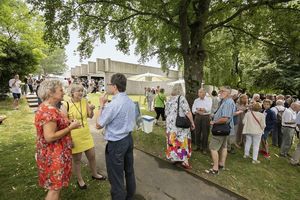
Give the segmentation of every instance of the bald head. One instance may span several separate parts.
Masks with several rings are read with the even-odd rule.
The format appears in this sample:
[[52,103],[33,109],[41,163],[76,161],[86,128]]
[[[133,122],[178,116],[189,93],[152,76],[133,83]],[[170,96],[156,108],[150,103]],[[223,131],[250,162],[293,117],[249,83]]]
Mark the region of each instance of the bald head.
[[295,102],[296,106],[296,111],[299,112],[300,112],[300,102],[298,101],[299,102]]
[[298,112],[300,109],[300,104],[296,102],[292,102],[294,103],[291,103],[290,108],[295,111]]

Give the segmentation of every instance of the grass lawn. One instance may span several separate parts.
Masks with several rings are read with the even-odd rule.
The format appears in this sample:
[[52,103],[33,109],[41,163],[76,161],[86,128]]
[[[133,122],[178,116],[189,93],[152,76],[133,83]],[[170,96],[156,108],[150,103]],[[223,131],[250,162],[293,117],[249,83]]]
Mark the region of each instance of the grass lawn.
[[[38,181],[36,163],[34,158],[35,150],[35,140],[36,132],[33,124],[34,114],[24,102],[22,102],[21,108],[18,112],[11,109],[11,98],[9,101],[0,101],[0,114],[4,114],[8,117],[0,127],[0,180],[1,184],[0,191],[0,199],[9,199],[13,200],[24,199],[42,199],[46,196],[46,191],[38,186]],[[78,199],[100,200],[98,199],[106,200],[110,199],[110,191],[109,181],[99,182],[91,180],[88,167],[85,164],[82,168],[84,178],[89,189],[83,191],[78,189],[76,185],[76,181],[73,176],[69,187],[62,190],[61,199]]]
[[[279,149],[270,146],[271,158],[268,160],[259,155],[259,160],[261,160],[261,164],[255,165],[251,163],[251,159],[243,159],[243,149],[237,150],[236,154],[228,154],[226,165],[227,170],[223,171],[217,176],[206,175],[203,170],[210,168],[211,159],[209,155],[204,155],[199,152],[193,152],[192,157],[190,161],[193,167],[192,171],[202,177],[222,186],[243,196],[249,199],[279,199],[300,199],[300,192],[299,188],[300,182],[300,167],[294,167],[289,164],[287,159],[284,159],[278,156]],[[135,131],[133,135],[135,144],[136,147],[159,157],[165,159],[166,140],[165,139],[165,129],[161,126],[154,126],[152,133],[146,134],[141,131]],[[140,103],[142,115],[143,114],[155,116],[155,112],[149,112],[145,110],[144,97],[136,96],[130,96],[131,99]],[[94,94],[89,96],[91,101],[96,105],[98,105],[98,95]]]

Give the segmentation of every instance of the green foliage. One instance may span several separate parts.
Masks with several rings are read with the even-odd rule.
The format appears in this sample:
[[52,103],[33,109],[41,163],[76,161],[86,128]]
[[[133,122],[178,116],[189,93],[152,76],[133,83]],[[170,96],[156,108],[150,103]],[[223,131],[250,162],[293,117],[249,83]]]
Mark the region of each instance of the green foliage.
[[19,74],[21,78],[22,77],[27,74],[32,73],[36,71],[38,62],[35,55],[33,53],[32,49],[28,45],[20,43],[16,43],[13,41],[8,41],[4,44],[2,43],[3,46],[0,47],[0,52],[3,52],[0,56],[0,93],[3,92],[7,92],[9,88],[8,83],[9,79],[13,78],[14,74]]
[[[267,52],[274,47],[279,47],[278,52],[282,53],[282,46],[286,47],[287,41],[290,45],[297,40],[299,34],[298,30],[299,8],[296,0],[273,0],[251,1],[238,0],[234,1],[202,0],[194,0],[190,1],[182,0],[165,1],[159,0],[146,1],[142,0],[123,1],[119,0],[103,1],[99,0],[91,1],[86,0],[74,1],[68,1],[54,0],[50,2],[46,0],[29,0],[37,9],[43,12],[45,19],[45,38],[50,44],[63,46],[69,42],[69,26],[79,30],[79,35],[82,40],[78,47],[81,57],[88,57],[93,52],[93,44],[97,39],[104,43],[106,33],[118,41],[116,48],[126,54],[129,54],[129,46],[132,42],[136,44],[135,54],[141,55],[141,61],[145,61],[156,54],[164,70],[172,66],[184,67],[184,76],[188,93],[187,97],[190,103],[196,93],[204,74],[206,83],[218,85],[228,84],[234,87],[241,87],[250,86],[254,90],[260,90],[263,86],[263,82],[256,82],[262,85],[253,85],[254,83],[247,73],[264,65],[254,65],[262,57],[266,58],[266,65],[274,62],[274,58],[270,57]],[[278,90],[273,83],[269,90]],[[269,79],[274,78],[274,74],[267,73]],[[297,51],[298,45],[293,48],[292,52]],[[290,18],[296,23],[290,23]]]
[[210,32],[206,38],[208,53],[208,57],[205,70],[205,82],[216,85],[227,84],[237,88],[242,87],[254,92],[273,92],[295,94],[299,85],[299,80],[300,76],[299,71],[299,38],[300,34],[299,29],[299,20],[300,14],[299,5],[289,4],[271,6],[264,6],[254,9],[250,9],[236,19],[214,31]]
[[63,49],[56,49],[52,50],[48,50],[44,53],[48,56],[40,61],[40,69],[41,70],[43,74],[62,74],[67,68],[66,61],[66,57],[65,50]]
[[18,73],[22,78],[30,73],[34,73],[43,71],[45,73],[63,73],[66,68],[65,60],[66,60],[64,49],[57,49],[52,50],[44,43],[43,36],[43,31],[44,23],[41,17],[38,13],[30,11],[27,5],[21,0],[2,0],[0,3],[0,92],[8,92],[8,80],[13,77],[13,74]]
[[0,71],[0,92],[8,92],[8,80],[13,77],[14,74],[17,73],[22,77],[23,76],[36,71],[38,67],[38,62],[43,56],[39,48],[45,46],[42,40],[42,27],[40,27],[40,22],[38,17],[34,13],[30,13],[26,5],[23,1],[19,0],[10,1],[8,0],[0,1]]

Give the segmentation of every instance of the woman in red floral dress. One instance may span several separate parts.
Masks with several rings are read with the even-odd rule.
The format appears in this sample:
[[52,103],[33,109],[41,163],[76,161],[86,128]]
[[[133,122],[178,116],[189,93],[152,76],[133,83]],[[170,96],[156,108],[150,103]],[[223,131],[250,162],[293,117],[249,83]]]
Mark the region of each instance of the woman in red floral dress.
[[77,120],[70,123],[64,114],[56,106],[63,98],[64,94],[61,82],[56,80],[47,80],[42,82],[39,88],[38,93],[39,97],[43,100],[43,102],[38,109],[35,116],[35,124],[37,131],[37,138],[36,142],[37,152],[37,163],[39,175],[39,185],[48,190],[46,200],[58,200],[61,188],[68,186],[71,174],[72,164],[72,159],[71,150],[72,142],[70,132],[72,130],[80,127],[80,124]]

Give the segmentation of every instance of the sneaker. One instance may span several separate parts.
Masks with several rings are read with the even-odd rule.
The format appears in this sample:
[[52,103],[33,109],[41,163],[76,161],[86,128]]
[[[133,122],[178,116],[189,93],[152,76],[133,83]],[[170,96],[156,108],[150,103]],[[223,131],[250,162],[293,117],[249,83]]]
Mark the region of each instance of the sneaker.
[[263,156],[267,159],[271,158],[270,157],[270,154],[269,153],[265,153]]
[[243,158],[249,158],[249,155],[244,155]]
[[287,155],[282,153],[280,153],[280,157],[287,157]]
[[252,163],[255,164],[259,164],[261,162],[258,160],[252,160]]
[[260,152],[260,153],[264,155],[266,152],[266,151],[262,149],[258,151]]
[[214,175],[218,175],[219,171],[217,170],[211,169],[207,169],[209,170],[205,170],[205,173]]

